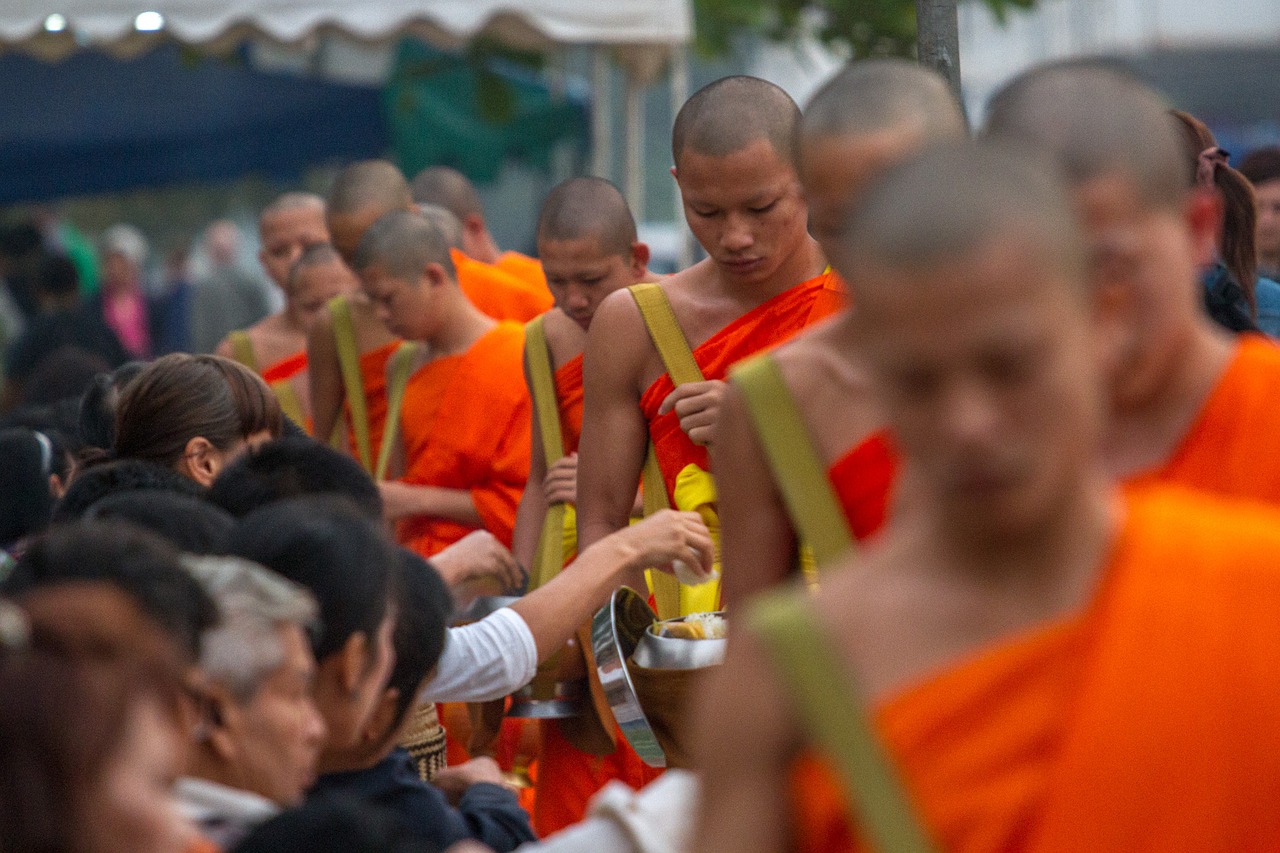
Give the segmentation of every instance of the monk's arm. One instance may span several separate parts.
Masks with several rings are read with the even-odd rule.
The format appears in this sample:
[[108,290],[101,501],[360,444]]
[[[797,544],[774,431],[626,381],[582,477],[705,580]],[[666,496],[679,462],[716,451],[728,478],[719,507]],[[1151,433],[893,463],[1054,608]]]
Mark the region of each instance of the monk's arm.
[[581,549],[628,525],[648,442],[648,426],[639,403],[638,378],[651,344],[630,292],[619,291],[604,299],[593,318],[584,357],[584,414],[578,466],[578,536]]
[[472,527],[481,527],[484,523],[470,490],[411,484],[397,481],[385,481],[379,484],[385,507],[385,515],[390,522],[406,517],[417,516],[427,516],[449,520]]
[[214,354],[223,358],[234,359],[234,352],[231,343],[230,337],[226,337],[220,342],[215,349]]
[[307,337],[308,369],[308,381],[313,424],[313,434],[325,440],[332,434],[340,416],[345,396],[332,321],[330,313],[326,310],[321,312]]
[[699,562],[707,572],[711,570],[714,546],[709,532],[697,514],[666,510],[603,539],[585,550],[552,580],[524,596],[511,606],[525,621],[534,637],[540,662],[563,646],[595,611],[606,603],[611,593],[632,575],[650,566],[667,565],[676,559]]
[[796,538],[785,507],[741,394],[730,383],[724,396],[715,428],[717,441],[710,445],[712,469],[716,478],[722,549],[722,596],[725,608],[733,609],[758,592],[778,584],[792,572],[796,559]]
[[[535,415],[531,419],[531,459],[528,479],[518,507],[513,538],[513,553],[519,564],[527,568],[532,566],[541,530],[548,506],[542,484],[546,471],[539,420]],[[532,389],[532,383],[528,381],[528,368],[526,359],[525,369],[526,381]]]
[[702,770],[703,788],[691,849],[704,853],[777,853],[789,849],[790,827],[787,790],[789,770],[797,748],[797,730],[791,715],[788,697],[782,692],[757,640],[747,632],[733,628],[724,665],[715,668],[691,706],[695,710],[693,748],[695,766]]

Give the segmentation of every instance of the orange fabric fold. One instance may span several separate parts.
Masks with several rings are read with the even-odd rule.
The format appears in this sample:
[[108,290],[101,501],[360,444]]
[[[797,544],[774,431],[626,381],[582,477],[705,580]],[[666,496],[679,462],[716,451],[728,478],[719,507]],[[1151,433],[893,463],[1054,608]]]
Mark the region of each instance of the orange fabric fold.
[[287,357],[264,369],[261,373],[262,378],[269,384],[274,382],[288,380],[307,369],[308,361],[306,349]]
[[[524,329],[517,323],[499,323],[471,346],[466,352],[429,361],[409,379],[402,404],[401,429],[406,455],[405,483],[469,490],[485,528],[510,548],[517,505],[529,472],[531,403],[522,372]],[[400,520],[397,526],[398,541],[428,558],[476,528],[445,519],[419,516]]]
[[563,437],[568,452],[577,452],[582,429],[583,409],[583,356],[579,354],[556,370],[554,378]]
[[1259,500],[1270,503],[1280,502],[1280,453],[1274,452],[1272,445],[1280,431],[1280,347],[1260,335],[1242,335],[1239,340],[1237,352],[1203,407],[1198,417],[1168,460],[1158,468],[1130,477],[1129,483],[1141,485],[1163,483],[1184,486],[1221,495]]
[[[811,280],[798,284],[747,312],[714,334],[692,352],[706,380],[724,380],[733,365],[750,356],[785,342],[806,328],[840,310],[845,304],[843,284],[834,272],[827,271]],[[675,388],[670,376],[665,373],[654,381],[641,397],[640,406],[649,423],[650,437],[673,504],[675,477],[690,463],[705,471],[710,469],[706,448],[694,444],[683,431],[674,412],[658,415],[660,404]]]
[[515,251],[508,251],[501,254],[494,263],[495,266],[524,281],[538,291],[549,293],[546,282],[544,271],[539,260]]
[[[1093,601],[1077,614],[1022,634],[893,697],[874,710],[874,723],[938,849],[960,853],[1168,850],[1226,851],[1275,849],[1280,838],[1280,816],[1273,807],[1280,793],[1280,731],[1274,722],[1279,712],[1280,651],[1274,615],[1280,605],[1280,529],[1274,512],[1231,505],[1178,489],[1127,489],[1127,516]],[[789,776],[794,848],[801,851],[864,851],[845,807],[845,795],[825,759],[809,751],[796,761]]]
[[474,306],[487,315],[500,321],[509,320],[524,323],[552,308],[555,302],[544,286],[540,292],[534,286],[498,267],[475,260],[455,249],[451,249],[451,256],[455,267],[460,288]]
[[636,790],[662,775],[663,769],[649,767],[635,752],[615,724],[615,735],[618,746],[614,753],[600,757],[581,752],[566,739],[554,721],[546,721],[542,727],[542,749],[539,759],[539,784],[533,820],[535,831],[541,838],[583,820],[590,798],[611,780],[619,780]]
[[828,474],[854,537],[860,540],[870,537],[883,526],[887,513],[889,500],[898,465],[898,461],[888,433],[882,430],[855,445],[832,465]]
[[[388,407],[386,381],[387,365],[402,341],[396,340],[377,348],[362,353],[359,361],[369,426],[371,458],[377,460],[379,456]],[[359,460],[359,452],[354,430],[348,426],[348,444],[352,455]],[[349,403],[343,402],[349,426],[351,414]]]

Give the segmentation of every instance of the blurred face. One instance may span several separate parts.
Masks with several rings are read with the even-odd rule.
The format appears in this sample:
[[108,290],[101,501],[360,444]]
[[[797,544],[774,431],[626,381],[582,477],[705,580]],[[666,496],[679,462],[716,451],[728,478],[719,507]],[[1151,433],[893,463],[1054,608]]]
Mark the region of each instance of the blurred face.
[[1030,240],[1006,238],[934,267],[908,270],[861,264],[854,285],[859,307],[852,320],[892,428],[937,511],[950,528],[979,539],[1032,529],[1054,514],[1080,470],[1093,459],[1102,416],[1098,356],[1081,293],[1083,286],[1037,260]]
[[390,210],[376,205],[366,207],[354,212],[333,214],[329,215],[327,221],[332,243],[343,259],[349,266],[353,264],[355,252],[363,235],[375,222]]
[[647,271],[647,260],[642,260],[637,250],[642,245],[636,243],[629,255],[606,254],[601,247],[599,237],[592,237],[567,240],[540,240],[538,246],[539,255],[550,291],[555,299],[556,306],[586,330],[600,302],[613,291],[640,282]]
[[919,133],[909,129],[898,129],[872,134],[828,135],[808,135],[802,139],[800,150],[800,176],[808,206],[810,233],[821,245],[826,256],[835,263],[840,253],[840,233],[852,206],[860,195],[876,176],[913,151],[920,143]]
[[280,627],[278,634],[284,653],[282,663],[263,684],[249,702],[229,710],[225,724],[236,750],[236,763],[242,775],[239,787],[253,791],[283,806],[295,805],[314,781],[316,762],[327,731],[311,695],[315,665],[307,638],[296,624]]
[[111,288],[118,289],[135,284],[139,275],[138,268],[130,259],[120,252],[108,252],[103,259],[103,282]]
[[83,835],[81,848],[89,853],[129,853],[144,850],[154,853],[183,853],[194,838],[194,829],[178,812],[173,788],[181,768],[179,732],[172,717],[165,714],[154,699],[149,698],[135,704],[120,742],[105,768],[99,785],[89,794],[77,822]]
[[680,188],[685,213],[691,231],[729,281],[750,284],[766,281],[802,247],[807,236],[807,212],[795,172],[766,139],[759,139],[741,150],[722,157],[708,156],[688,147],[681,153],[678,167],[673,170]]
[[[426,274],[410,280],[392,275],[382,264],[375,264],[360,273],[361,289],[375,310],[376,315],[392,334],[407,340],[425,340],[434,333],[435,286]],[[443,277],[443,270],[436,265],[429,265],[439,270],[439,275]]]
[[1257,250],[1260,256],[1266,257],[1271,266],[1280,266],[1280,180],[1271,180],[1256,186],[1258,209],[1257,234]]
[[359,281],[346,265],[335,260],[334,262],[308,266],[299,270],[287,292],[290,310],[306,331],[309,331],[329,301],[338,295],[349,294],[359,289]]
[[264,269],[275,284],[282,289],[286,288],[289,271],[306,248],[328,242],[329,236],[325,221],[323,206],[311,205],[264,214],[260,220],[260,237],[262,247],[258,256]]

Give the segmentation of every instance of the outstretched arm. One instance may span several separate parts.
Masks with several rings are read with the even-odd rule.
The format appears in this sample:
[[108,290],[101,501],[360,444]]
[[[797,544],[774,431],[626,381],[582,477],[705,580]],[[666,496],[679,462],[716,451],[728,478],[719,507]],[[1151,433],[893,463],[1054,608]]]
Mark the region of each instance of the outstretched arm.
[[792,572],[796,561],[796,536],[742,396],[730,383],[724,396],[715,428],[716,440],[710,447],[711,463],[717,482],[718,511],[721,528],[722,566],[722,596],[725,607],[732,610],[755,594],[780,582]]

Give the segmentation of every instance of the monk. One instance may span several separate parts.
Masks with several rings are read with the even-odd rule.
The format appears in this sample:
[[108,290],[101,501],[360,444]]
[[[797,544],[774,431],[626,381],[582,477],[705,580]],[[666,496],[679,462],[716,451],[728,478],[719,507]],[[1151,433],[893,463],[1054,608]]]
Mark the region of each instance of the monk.
[[[841,556],[854,540],[865,540],[879,530],[886,516],[895,468],[894,454],[867,376],[852,342],[852,308],[753,361],[752,369],[733,375],[720,412],[711,457],[717,481],[724,560],[724,601],[729,608],[790,575],[800,562],[798,541],[803,524],[839,526],[810,545],[821,563]],[[965,116],[943,79],[920,65],[902,60],[870,60],[851,63],[814,94],[801,119],[796,152],[797,170],[808,201],[810,229],[828,258],[836,259],[841,249],[840,230],[850,205],[876,175],[930,143],[966,137]],[[777,408],[785,406],[797,414],[804,433],[787,437],[790,448],[803,447],[818,463],[828,482],[809,484],[794,467],[780,469],[765,451],[759,433],[780,421]],[[768,410],[750,410],[739,387],[744,384],[760,386],[762,370],[770,371],[778,398]],[[796,520],[807,508],[789,507],[779,483],[790,480],[791,495],[828,496],[832,512]]]
[[1280,350],[1261,335],[1229,336],[1213,324],[1201,306],[1198,271],[1212,260],[1223,209],[1215,191],[1193,185],[1166,102],[1147,86],[1114,69],[1076,63],[1035,69],[1014,80],[992,99],[984,133],[1041,147],[1059,160],[1066,170],[1091,243],[1096,284],[1106,297],[1126,307],[1125,345],[1113,370],[1113,417],[1105,448],[1110,472],[1133,483],[1166,482],[1222,495],[1274,503],[1280,502],[1280,455],[1272,450],[1280,429]]
[[[912,481],[912,501],[875,542],[825,576],[816,597],[795,588],[762,594],[734,623],[726,661],[700,704],[699,746],[706,787],[694,849],[709,851],[1087,851],[1273,849],[1280,841],[1280,819],[1271,804],[1279,791],[1280,627],[1270,615],[1280,603],[1280,525],[1275,514],[1159,487],[1123,491],[1112,484],[1100,454],[1107,407],[1104,367],[1122,321],[1089,284],[1085,245],[1068,193],[1047,165],[1016,150],[966,144],[933,150],[894,170],[863,197],[849,224],[849,255],[859,261],[840,270],[857,302],[853,328]],[[877,807],[862,809],[874,789]]]
[[473,530],[484,528],[510,547],[518,502],[529,471],[530,401],[521,374],[524,334],[519,324],[495,321],[470,303],[457,284],[446,237],[432,221],[417,213],[394,211],[376,221],[362,237],[353,262],[365,294],[382,323],[401,338],[422,344],[405,388],[399,430],[407,467],[402,479],[380,483],[388,519],[396,522],[399,542],[428,558]]
[[[727,77],[700,89],[680,110],[673,126],[673,169],[690,227],[709,257],[644,294],[618,292],[603,301],[591,325],[584,361],[585,404],[578,481],[580,542],[586,546],[629,523],[636,481],[646,460],[646,447],[652,442],[659,472],[644,489],[648,508],[667,503],[681,510],[701,512],[715,534],[716,493],[706,452],[731,365],[833,314],[843,303],[843,291],[817,244],[806,232],[807,210],[790,156],[800,111],[783,90],[756,77]],[[660,617],[718,608],[718,581],[674,589],[654,588]],[[674,381],[636,300],[650,298],[655,317],[668,310],[675,320],[658,323],[658,335],[691,353],[697,370],[690,370],[686,353],[679,383]]]
[[[526,356],[526,375],[533,400],[539,395],[529,361],[540,356],[554,372],[552,386],[563,446],[561,456],[545,458],[541,428],[537,416],[532,421],[532,458],[529,479],[517,513],[514,551],[521,564],[535,567],[540,533],[550,505],[565,504],[563,541],[557,536],[556,548],[562,548],[560,564],[576,553],[576,529],[573,512],[576,501],[577,448],[581,430],[583,351],[591,321],[601,301],[615,291],[652,278],[647,268],[649,248],[638,239],[635,222],[624,198],[614,185],[598,177],[574,178],[555,187],[543,203],[537,227],[538,252],[557,306],[541,317],[546,349],[540,354],[530,349]],[[610,780],[618,779],[633,788],[641,788],[661,772],[646,766],[610,720],[604,721],[615,732],[616,749],[611,755],[597,756],[578,749],[555,720],[543,721],[534,827],[541,837],[583,820],[589,799]]]
[[549,294],[548,285],[542,265],[538,260],[515,251],[501,251],[488,227],[479,195],[473,183],[457,170],[443,166],[431,166],[418,173],[412,181],[411,188],[414,201],[443,207],[455,215],[463,225],[464,239],[461,251],[470,259],[496,267],[526,282],[534,293],[546,298]]
[[261,212],[259,219],[260,248],[259,259],[267,275],[284,296],[284,308],[247,329],[232,333],[217,346],[216,353],[224,357],[236,359],[264,377],[279,399],[285,414],[301,427],[307,427],[310,419],[309,394],[307,370],[306,336],[327,299],[355,286],[355,279],[352,275],[315,256],[304,267],[305,273],[296,276],[295,266],[308,250],[328,243],[324,201],[317,195],[292,192],[280,196]]

